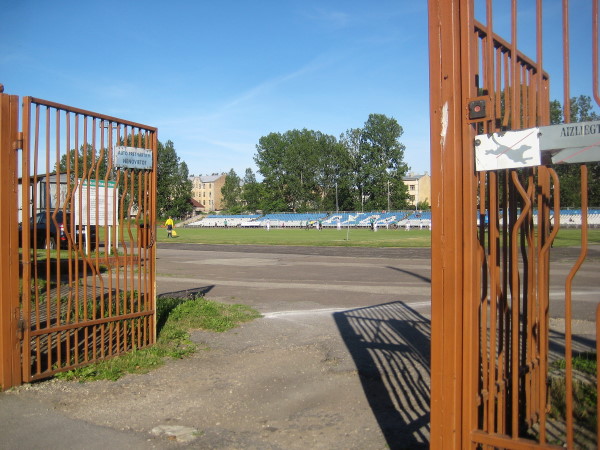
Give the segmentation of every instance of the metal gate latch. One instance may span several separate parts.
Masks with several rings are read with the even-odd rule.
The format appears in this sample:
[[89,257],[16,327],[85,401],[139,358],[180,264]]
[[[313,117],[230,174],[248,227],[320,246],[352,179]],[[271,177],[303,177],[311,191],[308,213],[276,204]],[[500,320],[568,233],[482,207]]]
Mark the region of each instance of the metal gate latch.
[[470,102],[468,107],[469,111],[469,120],[484,119],[486,116],[486,99],[478,99]]

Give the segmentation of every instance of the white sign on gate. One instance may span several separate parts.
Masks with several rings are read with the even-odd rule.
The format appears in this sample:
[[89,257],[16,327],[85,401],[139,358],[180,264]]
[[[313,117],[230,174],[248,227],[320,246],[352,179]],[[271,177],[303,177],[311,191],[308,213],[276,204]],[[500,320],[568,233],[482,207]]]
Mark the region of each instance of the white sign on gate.
[[479,135],[475,137],[475,150],[476,170],[481,171],[516,168],[537,166],[541,164],[578,163],[600,161],[600,121],[562,124],[489,134]]
[[[114,181],[94,180],[85,180],[77,187],[73,201],[75,217],[77,221],[81,220],[81,225],[96,225],[103,226],[112,225],[113,217],[118,217],[118,188]],[[79,199],[81,199],[81,215],[79,209]]]
[[541,164],[540,155],[540,149],[538,137],[539,131],[538,127],[529,129],[500,133],[495,133],[488,135],[477,135],[475,143],[475,154],[477,170],[483,171],[524,167],[539,165]]
[[114,148],[114,163],[115,167],[147,170],[151,170],[153,166],[153,150],[130,147],[119,146]]

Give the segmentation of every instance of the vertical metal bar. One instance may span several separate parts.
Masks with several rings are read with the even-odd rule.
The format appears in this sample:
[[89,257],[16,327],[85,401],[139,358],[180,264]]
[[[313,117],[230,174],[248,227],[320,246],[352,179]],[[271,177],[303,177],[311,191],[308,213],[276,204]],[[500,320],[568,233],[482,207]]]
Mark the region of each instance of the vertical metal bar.
[[520,386],[519,381],[520,375],[519,370],[520,366],[519,349],[520,331],[521,291],[518,262],[518,251],[517,247],[519,235],[528,213],[531,208],[531,204],[528,194],[522,186],[519,179],[516,171],[512,171],[512,183],[519,193],[524,204],[521,212],[512,229],[511,250],[512,281],[511,300],[511,367],[511,433],[512,439],[517,439],[519,431],[519,413],[520,407],[519,402]]
[[[91,201],[88,201],[88,219],[86,223],[87,233],[82,253],[88,257],[91,250],[90,236],[92,227],[95,228],[97,233],[100,231],[98,226],[99,210],[99,189],[100,191],[98,172],[101,163],[98,154],[101,150],[97,150],[97,143],[98,119],[94,117],[91,124],[92,130],[91,159],[89,163],[90,169],[90,179],[88,185],[88,200],[91,198],[91,194],[94,193],[95,199],[94,203],[95,207],[94,215],[95,221],[92,221]],[[96,264],[91,264],[92,280],[92,311],[90,316],[93,320],[97,318],[98,295],[98,279],[101,278],[97,276],[97,269],[99,266],[98,256],[96,251]],[[98,330],[97,325],[91,326],[91,338],[94,360],[99,359],[98,342],[97,338]],[[96,174],[93,178],[91,174]]]
[[540,363],[539,378],[538,382],[540,391],[538,408],[540,416],[540,444],[546,444],[546,419],[547,417],[546,410],[548,357],[548,340],[549,318],[548,302],[549,296],[549,250],[560,228],[560,186],[559,179],[555,171],[550,169],[549,172],[552,178],[554,187],[554,227],[550,231],[549,208],[544,208],[545,214],[543,224],[546,229],[543,234],[547,236],[540,254],[540,264],[539,275],[540,293],[538,317],[540,332],[539,340],[540,342]]
[[[56,179],[55,183],[56,205],[53,205],[55,218],[59,209],[63,210],[63,225],[65,225],[66,219],[66,205],[61,204],[61,173],[59,165],[60,159],[60,110],[55,109],[54,113],[55,121],[54,125],[55,133],[55,167]],[[56,246],[56,266],[55,277],[57,281],[55,305],[55,319],[57,327],[61,325],[61,286],[62,282],[61,273],[61,238],[58,225],[57,227]],[[48,371],[55,367],[62,368],[62,356],[61,333],[57,333],[56,360],[53,365],[48,367]],[[47,323],[47,327],[53,326],[49,317]],[[47,149],[47,153],[50,154],[50,149]],[[53,353],[51,348],[48,353]],[[47,312],[50,318],[50,311]]]
[[[30,245],[30,228],[27,226],[22,226],[21,243],[22,285],[23,287],[21,297],[21,318],[23,326],[22,341],[22,353],[21,372],[23,381],[28,381],[31,376],[31,352],[30,348],[31,312],[31,268]],[[31,119],[30,102],[30,98],[24,97],[21,111],[23,135],[23,143],[21,157],[21,220],[22,224],[28,224],[30,219],[29,207],[31,198],[29,168],[30,142],[31,133],[30,128]]]
[[157,331],[156,278],[154,275],[156,272],[156,247],[155,243],[156,239],[156,213],[158,154],[158,131],[153,131],[150,135],[153,153],[153,169],[150,174],[149,198],[148,211],[149,213],[148,236],[150,248],[150,255],[147,272],[150,279],[149,281],[150,287],[148,294],[150,302],[149,310],[156,311],[149,320],[151,321],[151,328],[150,343],[155,343],[157,340]]
[[[18,145],[18,97],[2,93],[4,88],[0,84],[0,151],[2,155],[0,159],[0,210],[5,214],[0,224],[0,276],[0,388],[4,389],[21,384],[20,343],[18,332],[18,325],[20,318],[18,279],[19,256],[18,252],[17,181],[17,149],[23,145]],[[26,291],[27,287],[23,285],[21,290]]]
[[476,329],[479,294],[477,279],[477,239],[474,219],[476,212],[476,177],[473,170],[472,152],[467,148],[472,130],[463,120],[463,102],[477,90],[469,74],[473,74],[472,58],[473,2],[468,0],[431,0],[429,4],[431,112],[432,215],[434,224],[432,235],[432,372],[437,376],[432,378],[431,393],[431,447],[471,447],[470,432],[476,428],[476,401],[478,370],[477,334]]
[[572,284],[574,278],[584,261],[587,255],[588,233],[588,225],[587,221],[588,209],[588,172],[586,164],[581,164],[581,212],[582,219],[581,232],[581,248],[580,255],[566,278],[565,289],[565,347],[566,375],[565,379],[566,385],[566,421],[567,443],[567,448],[573,448],[574,431],[573,418],[573,388],[572,379],[573,375],[572,368],[572,304]]
[[[596,368],[600,367],[600,303],[597,305],[595,319],[596,317]],[[600,430],[600,402],[597,401],[597,430]],[[600,386],[600,371],[596,370],[597,374],[596,375],[596,386]]]
[[[497,175],[494,171],[489,174],[490,199],[489,204],[489,219],[488,224],[490,265],[489,263],[490,279],[490,303],[489,307],[490,317],[490,327],[489,331],[490,339],[489,347],[490,359],[490,370],[488,389],[490,393],[490,410],[488,419],[490,423],[488,427],[490,432],[493,433],[498,431],[497,427],[498,423],[497,392],[498,381],[497,376],[497,367],[498,361],[496,357],[498,353],[497,346],[497,309],[498,287],[499,287],[497,266],[498,260],[497,248],[498,242],[498,231],[497,226],[498,222],[497,185]],[[482,351],[486,351],[485,347]]]
[[[86,195],[85,202],[89,205],[91,187],[89,181],[89,176],[87,172],[88,168],[88,150],[89,140],[88,133],[89,127],[88,120],[88,116],[83,116],[83,139],[82,150],[81,174],[78,181],[81,187],[83,183],[87,183]],[[83,264],[82,276],[83,282],[82,296],[83,306],[83,321],[87,320],[89,311],[88,302],[89,297],[87,284],[88,278],[88,264]],[[89,331],[89,327],[83,327],[84,341],[84,360],[87,362],[94,357],[95,346],[92,347],[92,356],[90,359],[90,348],[89,344],[90,340]],[[79,195],[79,210],[80,220],[78,221],[79,227],[84,223],[89,223],[90,207],[85,207],[86,220],[83,220],[83,195]],[[81,248],[81,239],[78,246]],[[81,252],[78,252],[80,259],[81,257]]]
[[511,0],[511,69],[512,77],[511,81],[512,85],[511,95],[512,99],[511,106],[511,112],[510,129],[517,129],[521,128],[520,107],[520,82],[518,61],[517,30],[517,0]]
[[536,74],[537,108],[536,106],[537,114],[537,125],[548,125],[544,120],[542,113],[543,109],[544,97],[542,94],[543,78],[543,43],[542,39],[543,35],[543,10],[542,6],[543,2],[542,0],[536,0]]
[[510,56],[508,52],[504,52],[504,91],[505,107],[502,125],[504,128],[508,128],[510,121],[512,106],[511,83],[510,85],[511,80],[510,61]]
[[593,69],[592,73],[593,83],[593,93],[596,104],[600,106],[600,100],[599,79],[598,60],[599,42],[598,44],[599,35],[598,31],[599,15],[598,0],[593,0],[592,3],[592,61]]
[[[50,107],[46,107],[45,122],[45,137],[44,142],[45,152],[45,189],[44,202],[43,206],[47,225],[53,222],[56,227],[56,218],[54,214],[51,214],[52,198],[50,190],[50,165],[51,131],[51,111]],[[46,248],[45,250],[46,268],[45,278],[46,282],[51,279],[52,268],[51,259],[50,247],[49,243],[51,239],[50,230],[50,226],[46,226],[45,236]],[[46,367],[52,367],[53,363],[52,354],[53,336],[48,333],[45,345],[46,357]],[[49,324],[51,317],[51,309],[52,297],[51,290],[46,290],[45,311],[45,324],[44,328],[49,328]]]
[[485,431],[490,432],[490,421],[493,421],[493,411],[490,410],[490,405],[494,405],[494,401],[491,397],[489,386],[490,384],[490,377],[492,377],[490,366],[493,355],[488,355],[487,349],[488,345],[488,339],[487,306],[491,293],[487,286],[494,281],[489,281],[491,273],[490,266],[493,263],[485,251],[485,238],[486,240],[485,224],[486,202],[488,193],[486,187],[487,178],[488,174],[481,172],[479,176],[480,201],[479,214],[480,223],[479,228],[479,251],[481,264],[484,269],[482,277],[481,293],[481,297],[479,305],[479,342],[477,355],[481,361],[481,381],[482,385],[478,397],[481,404],[480,408],[482,412],[479,422],[479,426]]
[[522,365],[524,372],[523,381],[523,395],[524,399],[523,414],[523,421],[525,421],[531,426],[532,391],[531,387],[533,354],[532,343],[533,332],[532,328],[533,318],[532,314],[534,298],[537,292],[536,287],[536,270],[537,252],[534,244],[533,213],[533,206],[535,203],[535,185],[534,174],[535,168],[531,168],[529,173],[528,184],[530,188],[529,197],[532,207],[528,212],[526,216],[525,229],[525,234],[527,258],[526,276],[527,288],[525,292],[523,316],[524,324],[523,323],[522,352]]
[[496,74],[495,75],[495,98],[494,102],[495,110],[495,116],[496,120],[493,125],[494,127],[494,131],[499,131],[499,121],[502,117],[501,91],[502,89],[502,51],[499,47],[495,51],[496,56],[495,63]]
[[[71,171],[72,169],[71,159],[70,157],[72,152],[71,145],[71,129],[72,121],[70,112],[66,110],[65,117],[66,134],[65,151],[65,177],[67,181],[67,196],[66,203],[71,210],[73,209],[72,201],[74,184],[71,180],[73,179]],[[76,264],[71,243],[69,240],[67,249],[68,273],[68,284],[67,315],[66,323],[73,324],[73,291],[72,286],[74,282],[73,268]],[[77,329],[67,331],[67,343],[68,365],[74,365],[78,363],[78,352]],[[75,221],[74,212],[73,210],[70,217],[70,229],[73,230]]]
[[571,123],[570,110],[570,52],[569,29],[569,0],[562,0],[562,18],[563,40],[563,93],[564,95],[563,112],[565,123]]

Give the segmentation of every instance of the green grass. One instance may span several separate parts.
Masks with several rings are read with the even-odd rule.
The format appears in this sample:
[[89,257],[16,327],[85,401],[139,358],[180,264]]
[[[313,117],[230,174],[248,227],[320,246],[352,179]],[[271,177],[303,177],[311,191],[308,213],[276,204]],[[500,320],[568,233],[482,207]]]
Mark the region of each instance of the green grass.
[[[596,352],[584,352],[573,356],[572,361],[572,365],[573,369],[589,375],[596,376],[597,371],[596,362]],[[566,369],[566,361],[563,359],[561,359],[556,361],[551,365],[555,368],[562,369]]]
[[243,305],[227,305],[199,298],[190,300],[169,298],[158,300],[157,311],[158,340],[154,346],[143,349],[136,349],[126,354],[107,360],[95,363],[66,372],[57,374],[56,378],[65,380],[92,381],[104,379],[115,380],[128,373],[146,373],[154,368],[161,366],[166,358],[183,358],[195,352],[198,348],[190,339],[189,329],[200,329],[217,332],[224,332],[244,323],[260,317],[259,313],[251,308]]
[[393,230],[379,229],[376,233],[366,229],[343,229],[339,231],[335,229],[326,229],[319,231],[312,229],[277,229],[271,228],[271,230],[247,228],[177,228],[178,237],[172,239],[166,238],[166,229],[157,229],[158,242],[217,244],[266,245],[317,246],[356,247],[429,247],[431,243],[431,232],[427,230],[415,230],[407,231],[403,229]]
[[[258,245],[324,246],[349,247],[374,247],[423,248],[431,246],[431,233],[428,229],[404,231],[404,229],[390,230],[379,228],[378,232],[373,232],[368,229],[357,228],[343,229],[339,231],[335,229],[325,229],[321,231],[291,228],[266,230],[262,228],[177,228],[178,237],[170,239],[166,235],[166,230],[162,228],[157,228],[157,242],[212,244]],[[554,247],[580,246],[581,231],[576,229],[561,229],[554,243]],[[600,244],[600,229],[590,229],[588,239],[590,244]]]
[[[561,228],[554,243],[554,247],[579,247],[581,244],[581,230],[577,229],[569,229]],[[589,244],[600,244],[600,229],[588,229],[588,240]]]
[[[574,374],[578,372],[588,376],[582,376],[574,377],[573,382],[573,414],[575,423],[589,432],[593,435],[597,433],[597,387],[595,381],[597,369],[595,352],[586,352],[573,356],[572,363]],[[559,373],[557,376],[550,377],[549,392],[551,408],[550,415],[555,418],[560,420],[564,420],[566,413],[566,384],[564,375]],[[551,367],[551,373],[566,368],[566,361],[563,359],[554,362]]]

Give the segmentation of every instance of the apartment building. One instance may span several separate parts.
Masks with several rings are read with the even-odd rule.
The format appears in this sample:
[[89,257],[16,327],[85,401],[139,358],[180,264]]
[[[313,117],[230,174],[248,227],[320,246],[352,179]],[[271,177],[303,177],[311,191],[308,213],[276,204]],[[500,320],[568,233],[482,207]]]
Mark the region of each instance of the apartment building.
[[221,190],[225,182],[226,174],[222,173],[223,174],[202,175],[196,176],[192,175],[188,178],[192,181],[192,198],[204,206],[203,212],[220,211],[222,207],[223,200]]
[[407,186],[411,205],[416,207],[418,203],[427,201],[428,204],[431,205],[431,176],[426,172],[422,175],[411,173],[407,176],[403,177],[403,183]]

